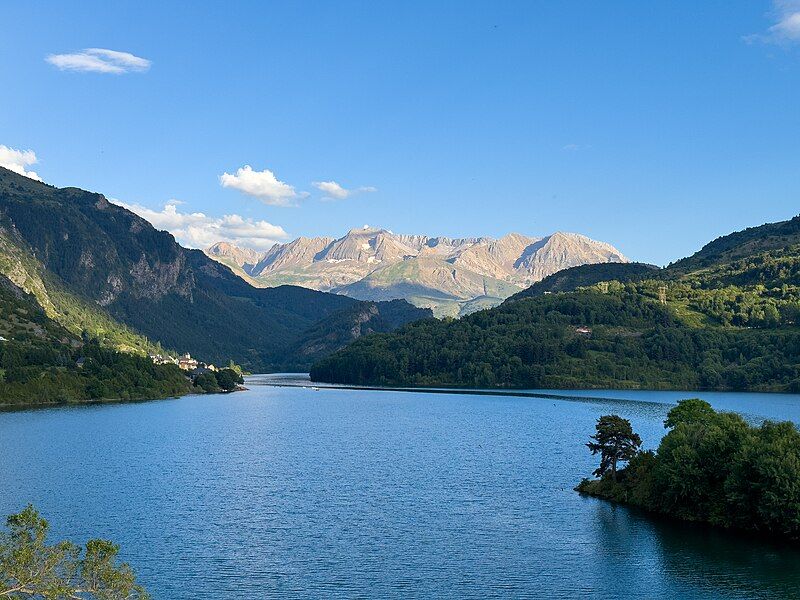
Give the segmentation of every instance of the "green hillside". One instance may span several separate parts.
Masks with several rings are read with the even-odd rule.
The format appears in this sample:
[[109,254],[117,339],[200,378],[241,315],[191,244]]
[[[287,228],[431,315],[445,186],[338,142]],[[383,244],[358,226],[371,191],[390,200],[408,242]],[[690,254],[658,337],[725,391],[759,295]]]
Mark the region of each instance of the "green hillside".
[[704,246],[701,250],[689,257],[672,264],[669,268],[673,270],[693,271],[710,266],[729,263],[736,260],[775,250],[781,250],[794,245],[800,244],[800,215],[789,220],[753,227],[718,238]]
[[[252,371],[267,371],[301,363],[303,358],[289,354],[306,332],[341,311],[359,305],[351,298],[288,286],[258,290],[238,277],[229,268],[205,256],[201,251],[182,249],[169,233],[155,230],[147,221],[107,200],[104,196],[74,188],[58,189],[0,168],[0,229],[3,241],[2,272],[26,289],[32,291],[48,313],[73,332],[85,329],[114,345],[141,351],[157,343],[167,348],[189,352],[211,362],[226,363],[231,359]],[[428,314],[406,304],[404,323]]]
[[593,285],[600,282],[612,280],[622,282],[634,281],[655,276],[659,270],[657,266],[640,263],[600,263],[596,264],[588,264],[563,270],[553,274],[508,298],[505,302],[511,302],[521,299],[548,293],[572,291],[578,288]]
[[658,271],[644,265],[630,268],[614,266],[610,269],[629,278],[627,282],[599,280],[609,265],[569,269],[537,284],[539,292],[527,297],[518,296],[500,306],[456,321],[414,323],[392,334],[368,337],[316,364],[311,373],[316,380],[368,384],[546,388],[607,387],[678,389],[800,390],[800,247],[791,235],[794,220],[732,234],[751,254],[724,237],[712,243],[694,257]]
[[49,271],[29,252],[25,250],[26,244],[15,230],[0,225],[0,273],[27,293],[32,295],[48,317],[59,324],[72,334],[78,336],[85,332],[95,339],[99,340],[104,346],[126,352],[144,353],[163,352],[159,345],[152,343],[146,338],[114,319],[101,307],[87,299],[69,291],[59,277]]
[[174,365],[154,365],[148,357],[113,350],[86,336],[78,337],[47,316],[36,297],[23,291],[4,276],[0,275],[0,405],[57,403],[62,402],[81,402],[93,400],[128,400],[162,398],[186,393],[192,389],[190,380]]

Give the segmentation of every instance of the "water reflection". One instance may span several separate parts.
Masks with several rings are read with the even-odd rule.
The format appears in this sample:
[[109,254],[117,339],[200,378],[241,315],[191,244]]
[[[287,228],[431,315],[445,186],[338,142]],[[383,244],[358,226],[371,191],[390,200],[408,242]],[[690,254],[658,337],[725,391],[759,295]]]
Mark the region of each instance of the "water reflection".
[[800,597],[800,549],[789,544],[775,543],[733,532],[722,531],[702,525],[686,523],[655,517],[642,511],[590,499],[586,500],[593,505],[597,525],[595,542],[618,573],[632,574],[627,587],[638,590],[645,597],[673,597],[743,599],[761,598],[794,599]]

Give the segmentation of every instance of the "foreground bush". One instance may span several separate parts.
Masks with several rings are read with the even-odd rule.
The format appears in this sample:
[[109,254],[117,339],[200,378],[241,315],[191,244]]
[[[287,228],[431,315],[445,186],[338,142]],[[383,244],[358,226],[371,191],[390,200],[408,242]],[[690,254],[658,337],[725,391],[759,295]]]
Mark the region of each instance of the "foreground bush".
[[47,545],[48,522],[30,505],[21,512],[7,517],[7,532],[0,533],[0,598],[33,598],[51,600],[73,599],[132,600],[143,600],[149,597],[143,588],[136,583],[134,573],[126,563],[117,564],[118,546],[109,541],[97,539],[89,540],[84,550],[69,541],[62,541],[51,545]]

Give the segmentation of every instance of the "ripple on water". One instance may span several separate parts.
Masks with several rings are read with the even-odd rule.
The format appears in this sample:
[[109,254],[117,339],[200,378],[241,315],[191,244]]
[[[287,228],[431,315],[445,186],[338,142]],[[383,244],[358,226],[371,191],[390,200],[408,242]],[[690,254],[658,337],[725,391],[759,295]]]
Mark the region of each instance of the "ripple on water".
[[[80,540],[96,534],[117,540],[155,598],[365,597],[534,598],[796,598],[800,589],[800,555],[797,550],[655,519],[634,511],[577,495],[571,488],[595,467],[583,444],[600,413],[617,412],[630,419],[651,448],[663,434],[662,422],[676,395],[615,393],[608,399],[558,399],[266,387],[252,384],[249,391],[226,396],[202,396],[162,402],[0,414],[0,508],[6,515],[33,501],[52,522],[55,535]],[[800,419],[798,396],[713,395],[716,407],[748,412],[755,418]]]

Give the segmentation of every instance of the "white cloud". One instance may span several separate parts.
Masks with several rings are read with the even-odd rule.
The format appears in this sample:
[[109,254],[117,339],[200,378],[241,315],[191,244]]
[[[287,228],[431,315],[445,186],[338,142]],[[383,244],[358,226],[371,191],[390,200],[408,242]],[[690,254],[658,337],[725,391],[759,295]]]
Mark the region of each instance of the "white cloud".
[[800,43],[800,0],[775,0],[772,13],[775,23],[763,34],[754,34],[746,36],[742,39],[748,43],[759,42],[788,45],[786,44]]
[[26,170],[26,167],[37,163],[38,159],[32,150],[17,150],[0,144],[0,166],[4,167],[14,172],[38,181],[42,181],[36,172]]
[[152,61],[134,55],[130,53],[98,48],[88,48],[74,53],[48,55],[45,60],[61,70],[71,71],[121,74],[131,72],[143,72],[149,70]]
[[235,174],[224,173],[219,178],[222,186],[237,189],[244,193],[258,198],[266,204],[277,206],[293,206],[297,198],[303,197],[303,194],[298,194],[294,187],[277,179],[273,172],[267,169],[260,171],[254,171],[248,164],[237,170]]
[[261,250],[267,249],[279,241],[288,238],[288,234],[280,227],[263,220],[258,221],[233,214],[220,217],[212,217],[200,212],[190,213],[177,210],[182,201],[171,200],[160,210],[155,210],[136,204],[131,205],[115,200],[115,202],[147,220],[158,229],[169,231],[182,245],[192,248],[205,248],[219,241],[225,241],[238,245]]
[[786,15],[781,20],[769,29],[772,34],[784,40],[796,41],[800,41],[800,10]]
[[331,180],[332,181],[314,182],[311,184],[321,191],[326,194],[327,199],[345,199],[355,194],[364,193],[376,192],[377,188],[370,186],[366,186],[353,189],[347,189],[343,187],[335,181]]

